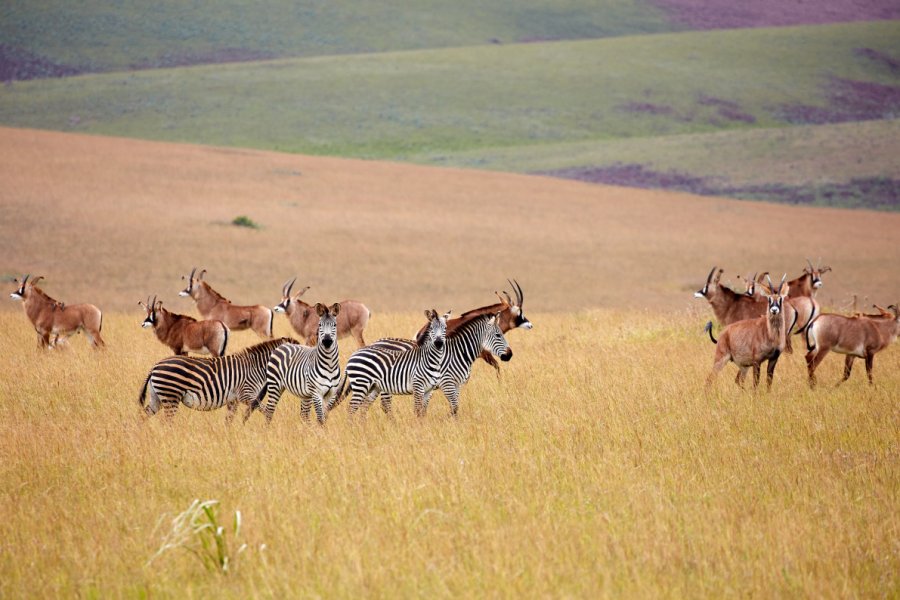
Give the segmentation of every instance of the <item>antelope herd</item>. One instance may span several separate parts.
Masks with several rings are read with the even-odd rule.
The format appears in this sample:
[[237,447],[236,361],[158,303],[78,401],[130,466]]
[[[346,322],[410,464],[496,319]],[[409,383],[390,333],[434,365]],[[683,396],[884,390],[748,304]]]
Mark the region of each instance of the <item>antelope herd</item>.
[[805,343],[808,383],[811,388],[816,386],[815,370],[830,351],[846,355],[844,375],[838,385],[849,378],[855,357],[864,359],[869,383],[874,384],[872,373],[874,355],[889,346],[900,333],[900,311],[895,303],[886,309],[876,306],[878,314],[855,313],[848,316],[822,312],[814,295],[823,284],[821,275],[832,270],[827,266],[814,266],[808,258],[807,265],[798,278],[786,282],[786,273],[776,287],[767,274],[739,279],[745,282],[746,292],[740,293],[720,284],[722,269],[712,268],[703,287],[695,293],[695,297],[707,299],[717,319],[724,328],[717,341],[712,332],[712,321],[707,322],[705,330],[716,347],[713,368],[707,379],[707,388],[711,385],[719,371],[730,361],[739,367],[735,382],[742,387],[748,369],[753,368],[754,387],[758,386],[762,362],[767,362],[767,387],[771,387],[776,365],[782,353],[792,353],[791,335],[802,335]]
[[[158,340],[176,355],[157,362],[149,371],[139,395],[139,403],[148,417],[162,410],[166,416],[172,416],[180,404],[202,411],[227,407],[230,422],[239,404],[246,405],[245,421],[259,408],[270,422],[284,389],[301,398],[301,416],[307,421],[314,406],[318,422],[324,425],[327,414],[352,390],[356,390],[350,406],[352,413],[379,395],[389,417],[391,394],[413,394],[417,415],[424,417],[432,391],[440,389],[446,394],[453,415],[457,414],[460,389],[470,377],[472,363],[480,356],[499,370],[490,352],[507,361],[513,356],[503,334],[513,328],[532,328],[523,311],[524,294],[518,282],[510,281],[515,300],[507,292],[497,293],[500,302],[474,309],[448,322],[449,315],[427,310],[428,324],[413,340],[387,337],[367,346],[363,335],[372,312],[363,303],[349,299],[329,306],[319,303],[311,305],[299,299],[309,289],[309,285],[292,295],[295,278],[283,284],[281,302],[274,307],[235,305],[203,280],[207,270],[192,269],[179,296],[192,298],[203,320],[168,311],[156,295],[138,303],[144,310],[143,328],[152,328]],[[100,334],[102,315],[94,305],[66,305],[49,297],[36,284],[43,278],[26,276],[11,297],[23,301],[25,312],[38,334],[40,347],[52,349],[65,343],[66,338],[83,330],[95,348],[105,346]],[[251,329],[266,341],[234,354],[226,355],[230,332]],[[273,339],[273,316],[282,312],[305,344],[291,338]],[[338,358],[338,340],[352,335],[358,346],[342,374]],[[373,356],[379,366],[377,377],[368,370]],[[364,365],[356,372],[350,365]],[[210,355],[202,358],[188,353]]]
[[[516,280],[508,281],[514,294],[495,292],[500,302],[467,311],[455,319],[429,308],[426,323],[412,339],[384,338],[367,345],[363,336],[372,312],[359,301],[347,300],[327,306],[320,303],[312,305],[301,300],[309,285],[292,294],[296,277],[283,283],[280,303],[273,307],[235,305],[203,280],[207,270],[193,268],[179,296],[192,298],[203,320],[165,310],[156,295],[138,303],[146,313],[141,327],[152,328],[157,338],[176,355],[155,364],[146,379],[138,400],[148,416],[162,409],[170,417],[180,404],[203,411],[227,406],[230,420],[239,404],[246,404],[245,420],[259,408],[270,422],[284,389],[301,398],[301,415],[308,421],[313,406],[319,423],[349,394],[351,415],[380,398],[383,411],[390,417],[392,394],[413,395],[416,415],[425,416],[432,391],[440,389],[448,399],[452,416],[457,414],[460,389],[470,377],[472,365],[479,357],[499,371],[495,356],[505,361],[513,356],[504,334],[515,328],[531,329],[532,325],[523,312],[524,293]],[[900,335],[900,310],[896,303],[884,308],[875,305],[878,314],[855,313],[848,315],[823,313],[815,297],[829,268],[809,261],[799,277],[774,284],[768,272],[740,278],[746,289],[738,292],[720,283],[724,269],[713,266],[696,297],[706,299],[722,329],[716,339],[711,320],[704,329],[716,346],[713,367],[705,383],[708,389],[728,362],[738,365],[735,381],[741,388],[750,369],[757,388],[763,363],[767,363],[767,388],[771,387],[780,355],[793,352],[792,336],[799,336],[805,348],[809,387],[816,387],[815,371],[830,351],[845,355],[845,372],[838,385],[849,378],[855,358],[864,359],[869,383],[873,384],[873,358]],[[10,297],[21,302],[38,336],[38,346],[47,349],[66,347],[68,338],[82,330],[94,348],[103,348],[101,311],[92,304],[67,304],[52,298],[36,285],[43,278],[26,275]],[[230,332],[251,329],[266,341],[235,354],[226,355]],[[275,312],[283,314],[302,341],[287,338],[273,339],[273,321]],[[338,359],[338,340],[352,336],[358,346],[342,372]]]

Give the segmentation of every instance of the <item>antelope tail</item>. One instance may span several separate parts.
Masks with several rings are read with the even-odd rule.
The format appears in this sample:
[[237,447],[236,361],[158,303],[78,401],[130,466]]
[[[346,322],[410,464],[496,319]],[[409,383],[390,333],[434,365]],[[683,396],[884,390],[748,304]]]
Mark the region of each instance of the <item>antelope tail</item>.
[[812,352],[816,346],[811,343],[810,336],[810,332],[814,323],[811,323],[807,325],[805,332],[806,344],[808,352]]
[[219,356],[225,356],[226,350],[228,344],[229,338],[229,331],[227,327],[223,321],[222,325],[224,332],[224,339],[221,347]]
[[714,344],[717,344],[717,339],[713,336],[712,329],[713,326],[711,321],[708,321],[704,329],[709,335],[709,336],[711,340]]

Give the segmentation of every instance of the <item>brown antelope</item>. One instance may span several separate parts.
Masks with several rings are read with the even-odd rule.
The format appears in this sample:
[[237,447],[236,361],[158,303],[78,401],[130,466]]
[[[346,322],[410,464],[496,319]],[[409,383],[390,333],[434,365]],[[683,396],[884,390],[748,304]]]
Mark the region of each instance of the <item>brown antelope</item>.
[[854,358],[864,358],[869,383],[874,384],[872,372],[874,355],[888,347],[900,333],[900,313],[896,304],[888,307],[890,312],[876,306],[881,315],[876,316],[855,316],[849,317],[837,314],[823,314],[818,316],[809,327],[807,333],[807,353],[806,358],[810,388],[816,386],[815,370],[830,351],[846,355],[844,374],[838,385],[850,378]]
[[712,321],[708,322],[705,328],[716,347],[714,363],[713,368],[706,381],[707,388],[712,385],[719,371],[730,361],[734,361],[740,370],[735,382],[742,387],[748,369],[753,367],[754,387],[758,387],[762,361],[767,361],[767,389],[771,388],[775,367],[781,354],[785,349],[787,338],[787,330],[784,306],[789,291],[785,282],[786,274],[776,290],[770,280],[766,295],[767,311],[765,315],[755,318],[735,322],[725,327],[717,341],[712,332]]
[[[715,277],[716,267],[713,267],[707,279],[706,285],[695,293],[695,297],[707,298],[719,323],[724,326],[740,320],[755,318],[764,314],[767,307],[766,297],[759,287],[763,279],[768,277],[768,271],[758,277],[744,278],[737,276],[747,285],[747,290],[740,294],[719,283],[723,270],[719,269]],[[785,353],[791,354],[793,350],[790,336],[803,334],[807,326],[820,312],[819,304],[814,298],[805,296],[788,297],[784,310],[789,333]]]
[[[67,338],[83,330],[94,348],[106,347],[100,334],[102,323],[102,312],[93,304],[81,304],[67,305],[52,298],[36,285],[43,277],[39,276],[28,282],[30,275],[25,275],[21,284],[9,297],[22,301],[25,312],[38,334],[38,345],[42,348],[52,349],[58,344],[65,344]],[[14,283],[20,283],[15,278]]]
[[162,307],[163,301],[157,301],[155,296],[152,301],[148,298],[147,303],[139,302],[146,312],[146,316],[141,327],[148,328],[152,327],[158,339],[172,350],[175,355],[186,355],[189,351],[201,354],[209,354],[214,357],[222,357],[225,353],[228,341],[228,329],[222,321],[216,320],[207,320],[199,321],[192,317],[171,312]]
[[830,266],[819,266],[815,267],[807,257],[807,267],[804,268],[802,275],[795,279],[788,282],[791,291],[790,296],[792,298],[801,296],[814,297],[817,291],[823,284],[821,279],[821,275],[832,270]]
[[[292,296],[291,291],[296,280],[295,278],[283,284],[282,293],[282,301],[273,308],[274,312],[285,313],[294,331],[302,337],[308,346],[314,347],[316,343],[320,319],[314,306],[308,304],[299,298],[309,289],[308,285]],[[361,348],[366,345],[363,334],[371,314],[370,310],[362,303],[354,300],[345,300],[339,303],[341,310],[337,314],[337,339],[352,336]]]
[[[500,303],[490,305],[470,310],[463,313],[458,317],[447,321],[447,330],[448,334],[455,332],[457,328],[478,316],[488,314],[497,316],[499,328],[504,334],[514,328],[533,329],[533,324],[524,316],[523,307],[524,295],[521,287],[516,280],[508,281],[516,297],[515,302],[505,290],[502,296],[496,291]],[[500,366],[490,351],[483,350],[480,356],[485,362],[495,368],[499,372]],[[428,325],[427,324],[417,332],[417,337],[422,334]]]
[[245,306],[235,305],[216,291],[203,280],[205,268],[195,278],[195,267],[188,278],[188,286],[178,294],[183,297],[189,296],[195,300],[199,312],[205,320],[220,320],[231,330],[236,331],[251,329],[261,337],[266,338],[272,338],[273,310],[261,305]]

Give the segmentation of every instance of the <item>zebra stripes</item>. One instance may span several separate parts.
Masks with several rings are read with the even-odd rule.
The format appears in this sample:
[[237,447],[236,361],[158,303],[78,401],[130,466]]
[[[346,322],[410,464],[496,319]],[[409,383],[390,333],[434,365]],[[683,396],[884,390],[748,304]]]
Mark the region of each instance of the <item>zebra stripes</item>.
[[380,395],[384,412],[390,415],[392,394],[413,395],[416,415],[423,416],[430,397],[441,375],[441,366],[445,352],[446,321],[450,313],[440,316],[432,309],[424,312],[429,321],[429,327],[419,336],[417,347],[393,350],[368,346],[355,351],[348,360],[345,377],[350,386],[327,408],[332,409],[345,394],[352,393],[349,409],[352,416],[364,403],[368,407],[374,400],[376,395]]
[[338,391],[341,375],[338,350],[336,318],[342,306],[336,302],[329,308],[320,303],[315,306],[319,319],[316,347],[310,347],[292,344],[282,345],[273,352],[266,367],[266,384],[245,415],[245,421],[255,409],[261,407],[269,423],[285,388],[301,398],[301,414],[305,421],[309,421],[311,405],[314,405],[318,422],[324,426],[326,415],[326,403],[331,404]]
[[[506,361],[512,359],[512,351],[499,325],[497,315],[484,314],[475,316],[457,326],[455,330],[447,335],[445,353],[440,367],[441,373],[437,385],[446,396],[450,405],[450,412],[454,417],[457,413],[461,388],[469,379],[473,363],[480,355],[482,350],[486,350]],[[371,348],[388,352],[395,352],[412,349],[416,345],[412,340],[386,339],[374,343]],[[428,399],[425,399],[422,412],[427,411]]]
[[141,390],[138,400],[148,417],[154,415],[162,408],[167,419],[173,417],[180,402],[191,409],[209,411],[227,405],[229,422],[233,417],[239,401],[250,405],[258,396],[266,381],[266,366],[272,352],[282,345],[297,342],[290,338],[281,338],[261,343],[229,356],[210,358],[183,356],[174,356],[159,361],[150,371]]

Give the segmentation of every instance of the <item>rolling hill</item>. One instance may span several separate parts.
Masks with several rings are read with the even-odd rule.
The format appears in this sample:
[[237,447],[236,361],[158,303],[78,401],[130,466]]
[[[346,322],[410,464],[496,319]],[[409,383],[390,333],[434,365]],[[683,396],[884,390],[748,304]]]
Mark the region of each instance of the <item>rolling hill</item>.
[[[569,175],[559,169],[590,170],[601,182],[604,168],[638,165],[644,171],[670,171],[702,182],[684,190],[738,196],[748,177],[739,175],[750,163],[762,173],[772,173],[823,146],[851,158],[835,169],[821,159],[800,184],[775,177],[753,183],[758,186],[801,185],[800,192],[823,186],[884,181],[889,199],[867,202],[863,192],[857,205],[897,209],[896,192],[900,178],[896,164],[877,157],[895,151],[892,130],[900,102],[898,76],[891,58],[900,23],[891,21],[808,27],[682,33],[572,42],[487,46],[275,61],[86,76],[15,83],[0,92],[0,123],[7,125],[314,154],[370,158]],[[831,124],[884,119],[885,125],[865,126],[857,134]],[[807,146],[794,159],[783,139],[798,139]],[[791,188],[773,194],[788,200],[802,194]],[[874,129],[881,143],[871,143],[865,128]],[[641,185],[640,176],[620,183]]]
[[[900,297],[894,266],[900,258],[900,215],[772,205],[587,184],[544,177],[408,165],[4,128],[0,133],[0,202],[5,214],[0,229],[0,270],[6,277],[45,274],[47,292],[67,302],[92,301],[107,309],[137,311],[137,301],[156,293],[172,308],[189,312],[191,303],[177,297],[184,276],[195,266],[208,269],[207,280],[235,302],[275,304],[284,280],[298,275],[298,285],[311,285],[310,300],[334,301],[350,296],[367,302],[374,311],[418,311],[431,306],[458,311],[491,302],[509,277],[522,283],[528,310],[570,313],[596,306],[708,313],[704,302],[691,298],[713,264],[725,267],[727,277],[760,269],[797,275],[808,258],[821,258],[834,268],[818,298],[829,307],[846,307],[854,294],[886,305]],[[260,229],[232,226],[232,219],[246,214]],[[3,302],[4,310],[21,310],[11,302]]]

